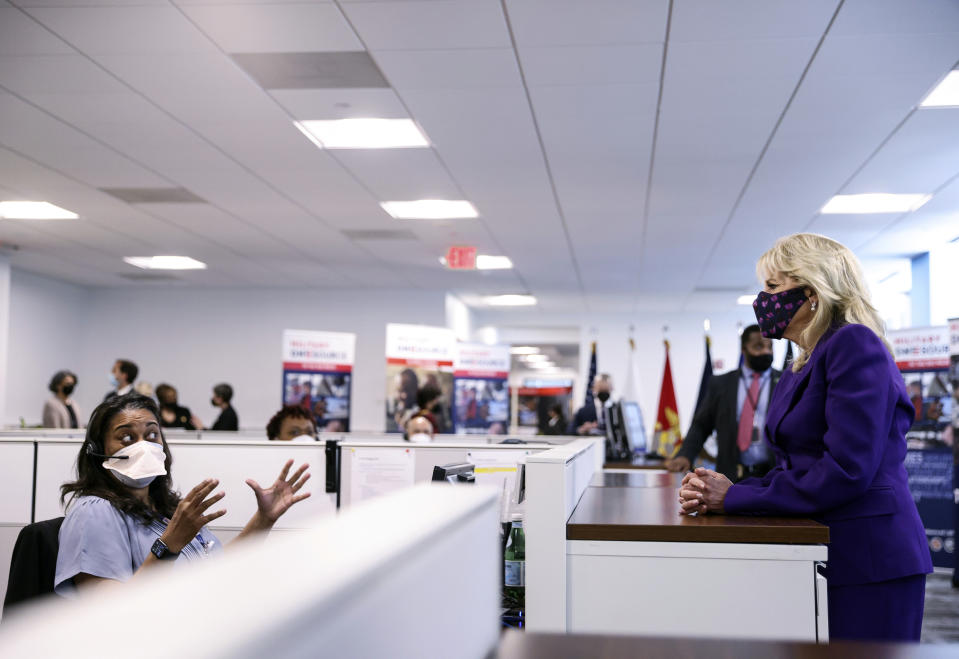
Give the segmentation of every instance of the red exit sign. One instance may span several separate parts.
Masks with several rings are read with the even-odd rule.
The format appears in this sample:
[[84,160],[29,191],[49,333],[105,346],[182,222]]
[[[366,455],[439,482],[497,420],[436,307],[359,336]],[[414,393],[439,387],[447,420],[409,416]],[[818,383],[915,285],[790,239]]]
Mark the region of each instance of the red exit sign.
[[472,246],[454,246],[449,248],[446,257],[447,267],[451,269],[464,269],[471,270],[476,268],[476,256],[477,248]]

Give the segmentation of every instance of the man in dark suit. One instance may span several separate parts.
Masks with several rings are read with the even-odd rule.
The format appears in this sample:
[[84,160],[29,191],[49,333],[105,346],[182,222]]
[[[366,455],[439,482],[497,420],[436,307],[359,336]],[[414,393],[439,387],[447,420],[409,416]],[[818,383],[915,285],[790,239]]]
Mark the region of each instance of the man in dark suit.
[[601,435],[605,433],[605,408],[611,404],[610,399],[612,392],[612,384],[611,377],[605,373],[601,373],[594,378],[593,389],[593,402],[578,409],[573,418],[568,429],[568,434],[575,435]]
[[772,454],[764,438],[765,415],[772,393],[782,372],[772,369],[772,340],[763,337],[758,326],[754,324],[745,328],[741,336],[743,363],[739,369],[711,378],[705,398],[695,414],[690,428],[678,454],[665,464],[670,471],[690,471],[707,438],[716,430],[718,448],[716,469],[734,482],[746,477],[765,475],[773,466]]

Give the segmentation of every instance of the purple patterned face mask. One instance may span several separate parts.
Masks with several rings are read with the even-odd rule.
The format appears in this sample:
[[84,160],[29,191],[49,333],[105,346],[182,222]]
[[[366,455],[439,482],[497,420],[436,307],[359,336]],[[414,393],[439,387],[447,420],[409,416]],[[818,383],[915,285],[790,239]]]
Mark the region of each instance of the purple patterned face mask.
[[793,318],[807,298],[802,286],[773,294],[760,291],[753,303],[754,310],[761,333],[764,337],[772,339],[780,339]]

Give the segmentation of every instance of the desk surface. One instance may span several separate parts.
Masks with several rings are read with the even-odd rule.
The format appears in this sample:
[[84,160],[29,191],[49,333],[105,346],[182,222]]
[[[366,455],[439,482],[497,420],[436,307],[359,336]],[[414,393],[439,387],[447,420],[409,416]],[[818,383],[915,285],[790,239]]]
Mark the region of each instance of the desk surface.
[[621,469],[644,470],[660,470],[665,469],[665,460],[661,460],[642,458],[636,458],[626,461],[605,462],[604,469]]
[[603,470],[595,473],[590,483],[590,487],[631,487],[648,488],[652,487],[673,488],[677,491],[685,474],[679,473],[671,473],[660,470],[630,470],[611,471]]
[[622,636],[542,634],[509,630],[503,637],[496,655],[497,659],[572,659],[576,658],[631,659],[638,657],[650,659],[699,659],[706,657],[721,659],[739,659],[746,657],[758,659],[928,659],[959,656],[959,645],[934,645],[836,642],[825,645],[786,642],[674,639]]
[[679,516],[678,491],[673,487],[587,487],[567,525],[567,540],[670,542],[700,542],[778,544],[823,544],[829,542],[828,527],[808,519],[709,515],[698,517]]

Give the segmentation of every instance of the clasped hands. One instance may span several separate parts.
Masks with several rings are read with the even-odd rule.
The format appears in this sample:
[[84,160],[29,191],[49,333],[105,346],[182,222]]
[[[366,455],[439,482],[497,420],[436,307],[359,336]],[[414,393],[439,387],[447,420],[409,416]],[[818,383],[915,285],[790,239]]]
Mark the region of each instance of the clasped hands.
[[683,479],[679,491],[679,500],[681,507],[680,515],[690,515],[694,513],[701,515],[709,512],[718,513],[724,513],[724,500],[727,492],[732,483],[726,476],[709,469],[698,468],[693,472],[687,473]]

